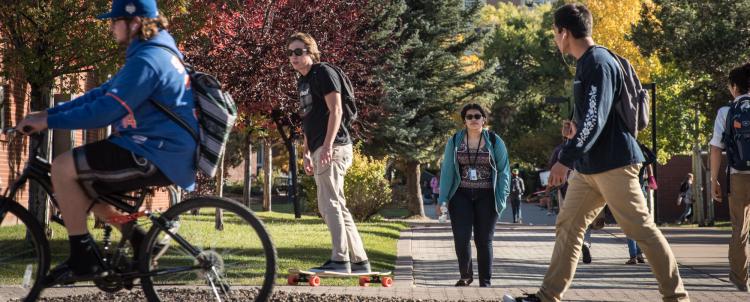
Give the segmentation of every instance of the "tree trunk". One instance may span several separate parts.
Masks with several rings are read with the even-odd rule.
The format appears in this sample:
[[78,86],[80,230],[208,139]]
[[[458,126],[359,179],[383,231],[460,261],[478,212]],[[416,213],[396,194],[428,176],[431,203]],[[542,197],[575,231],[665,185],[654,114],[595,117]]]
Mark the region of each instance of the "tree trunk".
[[425,217],[420,182],[420,163],[417,161],[408,161],[406,170],[405,172],[407,180],[407,206],[410,213],[413,216]]
[[[215,192],[218,197],[223,197],[224,175],[224,158],[223,154],[219,159],[219,164],[215,178],[216,186]],[[223,223],[223,211],[217,207],[215,214],[215,230],[224,230]]]
[[294,207],[295,218],[297,219],[301,218],[301,207],[297,192],[298,178],[297,150],[293,139],[294,135],[292,133],[292,138],[286,143],[288,151],[289,157],[289,161],[291,182],[288,188],[288,199],[293,203]]
[[252,144],[248,134],[246,153],[244,167],[243,197],[243,201],[245,205],[250,206],[251,195],[252,179],[251,180],[252,174],[251,170],[252,166]]
[[264,178],[263,195],[263,211],[272,211],[271,201],[272,195],[272,184],[273,180],[272,173],[272,147],[271,142],[265,138],[263,148],[264,146],[263,159]]
[[[29,184],[29,192],[28,209],[41,224],[45,229],[47,234],[51,235],[51,230],[49,227],[49,198],[43,188],[43,187],[32,181]],[[31,83],[31,102],[30,107],[31,111],[39,111],[48,109],[53,105],[52,90],[52,83],[36,84]],[[44,158],[51,163],[51,131],[45,131],[45,136],[39,150],[38,156]]]

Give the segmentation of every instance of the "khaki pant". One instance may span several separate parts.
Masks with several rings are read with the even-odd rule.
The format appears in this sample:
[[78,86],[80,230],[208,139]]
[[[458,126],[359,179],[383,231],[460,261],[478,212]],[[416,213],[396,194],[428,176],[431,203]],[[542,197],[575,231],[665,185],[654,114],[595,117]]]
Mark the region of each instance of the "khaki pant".
[[361,239],[351,214],[347,208],[344,192],[344,178],[348,169],[352,164],[353,157],[352,144],[340,146],[334,146],[332,150],[331,162],[323,167],[320,163],[320,155],[322,148],[318,148],[313,154],[314,177],[317,189],[318,208],[331,233],[332,241],[332,254],[330,259],[336,261],[350,261],[357,263],[368,259]]
[[730,177],[730,184],[729,205],[732,228],[732,235],[729,247],[730,276],[741,283],[747,283],[748,279],[748,252],[747,247],[750,218],[750,174],[732,174]]
[[683,286],[675,258],[665,238],[655,224],[649,211],[638,180],[638,176],[640,165],[632,165],[626,167],[614,169],[598,174],[586,175],[575,172],[571,174],[566,197],[556,221],[556,240],[550,265],[537,296],[543,301],[560,301],[564,293],[571,285],[581,251],[585,229],[601,211],[605,204],[605,200],[618,223],[627,237],[636,241],[648,259],[659,285],[659,289],[664,301],[689,301],[688,295]]

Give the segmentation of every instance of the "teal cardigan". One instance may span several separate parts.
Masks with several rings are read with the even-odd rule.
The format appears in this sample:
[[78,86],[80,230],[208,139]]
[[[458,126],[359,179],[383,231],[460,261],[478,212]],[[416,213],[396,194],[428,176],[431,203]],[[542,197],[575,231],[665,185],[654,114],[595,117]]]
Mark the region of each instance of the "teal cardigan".
[[[482,134],[488,150],[490,150],[491,164],[493,171],[493,188],[497,214],[501,215],[506,205],[506,199],[509,194],[510,188],[510,174],[507,150],[503,141],[497,134],[491,134],[496,136],[496,145],[493,146],[489,131],[483,129]],[[458,189],[461,179],[459,169],[459,165],[456,160],[457,150],[458,146],[454,145],[454,141],[458,143],[462,142],[466,133],[464,129],[455,134],[455,140],[451,136],[446,145],[441,168],[440,191],[438,201],[441,203],[446,203],[450,201]]]

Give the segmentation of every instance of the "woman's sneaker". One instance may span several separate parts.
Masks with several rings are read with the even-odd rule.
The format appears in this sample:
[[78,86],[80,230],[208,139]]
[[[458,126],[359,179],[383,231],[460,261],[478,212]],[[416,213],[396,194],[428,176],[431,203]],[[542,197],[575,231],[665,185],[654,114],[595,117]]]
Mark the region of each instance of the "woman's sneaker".
[[630,265],[634,265],[638,263],[635,257],[632,257],[634,258],[630,258],[626,263],[625,261],[625,264]]
[[337,261],[329,260],[319,267],[311,268],[310,271],[315,272],[327,272],[344,273],[348,274],[352,272],[351,265],[349,261]]

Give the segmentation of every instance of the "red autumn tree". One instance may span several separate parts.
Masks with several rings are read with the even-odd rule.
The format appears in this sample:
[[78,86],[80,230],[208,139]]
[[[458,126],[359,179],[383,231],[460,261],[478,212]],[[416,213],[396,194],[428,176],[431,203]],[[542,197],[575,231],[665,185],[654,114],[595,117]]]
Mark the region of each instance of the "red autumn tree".
[[[301,31],[311,34],[317,41],[323,60],[340,66],[352,80],[359,103],[360,116],[355,131],[363,136],[367,136],[370,123],[379,111],[375,105],[381,89],[372,78],[372,70],[382,50],[379,42],[371,40],[371,34],[376,28],[371,24],[379,9],[373,9],[374,1],[353,1],[321,0],[317,1],[295,0],[265,1],[248,0],[238,6],[213,6],[214,13],[201,31],[186,42],[186,53],[194,65],[217,76],[236,101],[240,112],[238,130],[244,133],[253,132],[277,131],[287,147],[290,155],[290,169],[296,186],[296,156],[295,141],[299,126],[296,81],[297,76],[286,57],[287,39],[293,32]],[[240,154],[244,152],[228,150],[229,154]],[[290,193],[293,199],[296,191],[293,187]],[[249,145],[252,135],[246,135]]]

